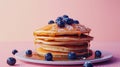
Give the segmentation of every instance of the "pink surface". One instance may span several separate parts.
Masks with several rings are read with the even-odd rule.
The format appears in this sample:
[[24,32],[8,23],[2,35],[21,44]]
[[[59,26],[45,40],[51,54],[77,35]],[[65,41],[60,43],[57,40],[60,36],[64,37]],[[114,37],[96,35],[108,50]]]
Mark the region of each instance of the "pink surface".
[[81,23],[82,24],[86,25],[92,29],[91,36],[92,34],[95,38],[94,41],[120,41],[120,20],[120,0],[0,0],[0,32],[1,30],[0,37],[0,41],[32,41],[33,35],[33,31],[37,28],[45,25],[51,19],[55,19],[55,18],[64,14],[68,14],[71,17],[79,20]]
[[[91,45],[91,49],[97,49],[105,51],[112,53],[114,57],[109,61],[108,61],[101,63],[94,64],[95,67],[119,67],[120,65],[120,55],[119,50],[120,52],[119,45],[120,43],[118,42],[93,42]],[[0,58],[0,67],[2,66],[3,67],[8,67],[10,66],[6,64],[6,60],[7,58],[13,56],[11,57],[15,57],[11,54],[11,51],[14,49],[18,49],[16,50],[22,51],[28,49],[33,49],[34,51],[34,46],[32,42],[12,42],[6,43],[8,42],[2,42],[4,43],[0,43],[0,48],[1,46],[0,53],[1,53]],[[17,62],[15,66],[13,67],[82,67],[82,65],[74,66],[61,66],[63,65],[59,66],[46,65],[40,64],[36,64],[28,63],[17,60]]]
[[[91,28],[92,29],[91,34],[94,38],[92,46],[92,48],[104,50],[110,52],[114,55],[115,59],[114,57],[111,61],[98,64],[95,64],[96,67],[119,67],[120,65],[120,55],[119,51],[120,51],[119,47],[120,37],[120,0],[0,0],[0,55],[0,67],[9,67],[6,63],[6,59],[10,56],[14,56],[11,54],[11,50],[16,48],[17,49],[20,51],[27,49],[34,49],[33,46],[33,31],[37,28],[41,27],[47,24],[47,22],[51,19],[55,19],[55,18],[64,14],[66,14],[73,18],[77,19],[81,22],[80,23],[85,25]],[[34,64],[24,63],[18,60],[17,61],[16,67],[64,67],[62,66],[56,66],[44,65],[40,65]],[[71,67],[69,66],[64,66],[67,67]],[[75,66],[78,67],[80,66]]]

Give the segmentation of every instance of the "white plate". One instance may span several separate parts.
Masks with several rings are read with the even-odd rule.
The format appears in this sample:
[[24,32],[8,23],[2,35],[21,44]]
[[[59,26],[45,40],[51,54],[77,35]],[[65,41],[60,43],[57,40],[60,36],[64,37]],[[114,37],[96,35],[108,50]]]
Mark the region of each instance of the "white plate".
[[21,52],[19,52],[15,54],[15,57],[20,60],[27,62],[35,63],[40,64],[44,64],[57,65],[73,65],[82,64],[86,61],[91,61],[92,63],[96,63],[106,61],[112,58],[112,54],[111,54],[107,52],[103,52],[102,50],[102,55],[103,57],[97,59],[87,60],[80,60],[70,61],[72,60],[66,61],[48,61],[42,60],[32,59],[28,57],[25,57],[25,52],[23,51]]

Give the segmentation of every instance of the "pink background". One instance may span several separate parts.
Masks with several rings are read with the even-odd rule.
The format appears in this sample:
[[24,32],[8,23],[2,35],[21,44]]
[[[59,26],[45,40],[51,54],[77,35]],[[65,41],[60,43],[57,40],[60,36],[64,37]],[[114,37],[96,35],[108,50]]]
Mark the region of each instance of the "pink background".
[[[93,39],[91,48],[96,49],[104,50],[112,53],[116,58],[110,62],[108,62],[100,64],[96,64],[96,67],[102,66],[105,67],[112,67],[116,65],[116,67],[119,67],[120,65],[120,53],[116,53],[119,51],[120,51],[119,47],[120,41],[120,0],[0,0],[0,53],[3,55],[0,55],[0,61],[1,59],[0,66],[3,64],[2,67],[9,67],[6,63],[6,59],[10,56],[11,56],[15,57],[11,54],[11,50],[16,49],[17,49],[20,51],[27,49],[34,49],[33,40],[33,32],[36,28],[41,27],[47,24],[49,20],[54,19],[52,20],[56,19],[56,17],[66,14],[75,19],[77,19],[81,22],[80,23],[85,25],[91,28],[92,29],[91,34],[93,37],[94,35],[94,41]],[[31,66],[38,67],[58,67],[58,66],[51,66],[31,64],[22,62],[18,60],[17,63],[16,67],[33,67]],[[63,67],[64,66],[60,66],[59,67]],[[80,66],[75,66],[78,67]]]
[[83,24],[91,28],[92,29],[91,36],[92,34],[95,38],[94,41],[120,41],[120,20],[120,0],[0,0],[0,32],[1,30],[0,37],[0,41],[32,41],[33,39],[33,31],[37,28],[46,25],[47,23],[50,19],[54,19],[59,16],[66,14],[73,18],[77,19]]

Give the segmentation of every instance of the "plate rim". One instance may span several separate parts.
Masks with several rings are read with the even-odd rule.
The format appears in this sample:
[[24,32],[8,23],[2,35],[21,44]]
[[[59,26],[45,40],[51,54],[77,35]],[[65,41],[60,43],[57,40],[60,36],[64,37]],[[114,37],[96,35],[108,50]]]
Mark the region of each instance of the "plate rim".
[[[15,56],[16,58],[22,61],[27,62],[39,64],[43,64],[56,65],[75,65],[82,64],[86,61],[90,61],[92,63],[97,63],[106,61],[111,59],[113,56],[111,53],[104,51],[102,51],[103,56],[105,53],[108,54],[108,55],[101,58],[88,60],[76,60],[72,61],[74,60],[66,61],[47,61],[43,60],[31,59],[23,56],[24,53],[25,56],[25,51],[22,51],[15,54]],[[18,55],[22,54],[21,56]],[[93,51],[94,51],[94,50],[93,49]],[[63,62],[64,62],[64,63],[63,64]]]

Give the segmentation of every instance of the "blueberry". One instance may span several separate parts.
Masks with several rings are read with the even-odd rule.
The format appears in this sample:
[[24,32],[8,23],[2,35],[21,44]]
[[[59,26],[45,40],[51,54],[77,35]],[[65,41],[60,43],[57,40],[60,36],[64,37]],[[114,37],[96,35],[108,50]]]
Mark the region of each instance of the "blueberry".
[[68,59],[73,60],[77,59],[75,58],[77,57],[75,52],[69,52],[68,55]]
[[13,66],[11,65],[15,65],[16,61],[16,59],[12,57],[9,57],[7,60],[7,64]]
[[74,20],[74,24],[79,24],[79,21],[78,20]]
[[32,50],[27,50],[26,53],[27,57],[28,56],[32,55]]
[[58,27],[62,28],[65,27],[65,23],[62,21],[58,21],[57,23]]
[[47,23],[49,24],[53,24],[54,22],[55,21],[51,20]]
[[62,20],[64,18],[61,17],[56,18]]
[[95,58],[100,58],[102,54],[101,51],[97,50],[95,52]]
[[61,21],[67,22],[69,18],[63,18],[63,20]]
[[74,21],[72,20],[74,19],[68,18],[65,20],[65,23],[69,25],[73,24]]
[[51,53],[47,53],[45,56],[45,60],[48,61],[52,61],[53,56],[52,55]]
[[15,48],[13,51],[12,51],[13,56],[14,55],[18,52]]
[[93,64],[91,62],[87,61],[86,61],[83,66],[84,67],[93,67]]
[[63,18],[62,17],[58,17],[56,20],[56,22],[62,21]]
[[69,18],[68,15],[63,15],[63,18]]

